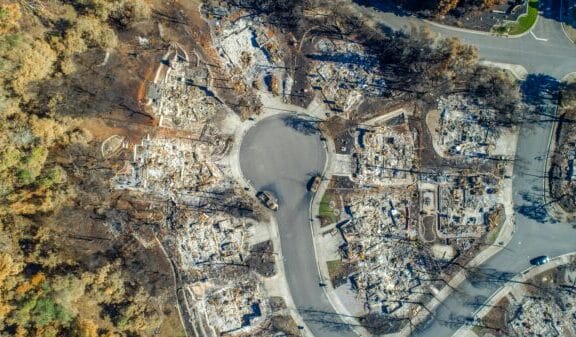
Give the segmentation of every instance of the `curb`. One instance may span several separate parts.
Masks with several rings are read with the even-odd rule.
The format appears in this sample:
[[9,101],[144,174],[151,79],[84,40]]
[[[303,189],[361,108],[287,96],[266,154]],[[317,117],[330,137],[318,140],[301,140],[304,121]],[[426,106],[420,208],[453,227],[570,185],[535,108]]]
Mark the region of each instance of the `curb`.
[[444,29],[454,31],[470,34],[486,36],[491,37],[497,37],[500,36],[489,32],[488,32],[476,30],[465,28],[463,28],[447,25],[435,22],[431,20],[426,19],[422,19],[422,22],[424,22],[433,26]]
[[[507,38],[512,39],[524,37],[525,35],[529,34],[538,23],[540,15],[539,11],[536,19],[530,28],[526,31],[522,33],[514,35],[504,34],[498,34],[496,33],[477,30],[466,28],[462,28],[443,24],[439,23],[426,19],[422,19],[422,21],[436,27],[444,29],[470,34],[499,38]],[[518,17],[519,19],[523,15],[528,15],[528,7],[526,12]],[[517,22],[515,21],[508,21],[511,22]]]
[[[490,311],[492,306],[504,296],[511,292],[507,288],[509,284],[528,280],[540,274],[549,270],[554,269],[571,262],[570,259],[576,256],[576,252],[572,252],[554,257],[547,264],[539,266],[531,266],[518,274],[506,283],[497,291],[485,301],[483,306],[475,311],[472,315],[476,320],[484,318]],[[463,326],[455,332],[453,336],[456,336],[472,330],[472,326]]]
[[[293,113],[298,115],[297,111],[288,111],[268,109],[268,112],[264,112],[255,117],[255,121],[242,121],[238,127],[234,131],[232,148],[226,159],[229,163],[230,168],[232,172],[232,177],[240,184],[242,188],[248,187],[248,193],[254,195],[256,191],[249,180],[245,177],[240,166],[240,149],[244,138],[248,131],[259,122],[265,119],[280,115]],[[278,270],[278,274],[282,275],[279,281],[283,283],[282,288],[287,291],[285,300],[287,303],[288,310],[297,324],[304,327],[305,336],[313,337],[314,336],[296,308],[289,285],[285,276],[284,259],[278,226],[275,216],[271,214],[270,219],[271,232],[273,233],[272,241],[275,246],[275,251],[277,255],[276,261]],[[263,110],[266,111],[266,106]]]
[[569,35],[565,28],[565,24],[562,19],[562,17],[564,13],[564,6],[565,0],[560,0],[560,21],[562,29],[563,32],[566,38],[573,43],[576,43]]
[[[556,144],[555,136],[560,121],[556,121],[551,129],[547,147],[546,160],[545,162],[543,176],[544,174],[543,185],[543,190],[544,192],[543,197],[544,205],[548,205],[549,194],[551,193],[550,188],[550,184],[549,177],[551,166],[551,150],[556,150],[557,142]],[[558,105],[556,105],[555,110],[556,117],[558,117]],[[553,210],[557,210],[555,204],[550,206]]]
[[318,218],[314,217],[320,212],[316,211],[319,206],[318,198],[323,198],[332,177],[330,173],[326,176],[326,174],[333,161],[332,156],[335,147],[330,137],[325,137],[326,160],[324,169],[322,173],[323,180],[318,190],[312,197],[309,208],[309,214],[311,230],[317,270],[323,283],[327,277],[328,281],[322,289],[328,301],[334,310],[334,312],[341,316],[340,319],[346,323],[350,324],[350,328],[357,336],[371,336],[359,324],[358,320],[345,310],[339,310],[343,305],[334,293],[335,290],[332,286],[329,280],[329,275],[324,275],[322,265],[326,261],[320,261],[317,246],[317,234],[315,223],[319,225],[319,221],[314,221]]

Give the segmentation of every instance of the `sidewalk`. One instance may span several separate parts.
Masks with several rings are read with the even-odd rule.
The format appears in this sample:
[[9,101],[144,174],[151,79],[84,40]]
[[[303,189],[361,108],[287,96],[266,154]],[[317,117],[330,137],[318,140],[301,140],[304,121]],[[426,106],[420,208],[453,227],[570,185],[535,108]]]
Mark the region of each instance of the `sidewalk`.
[[320,248],[316,246],[323,231],[319,220],[315,215],[319,214],[320,203],[323,197],[326,192],[332,176],[335,152],[335,145],[330,137],[326,137],[325,145],[327,152],[326,164],[322,176],[323,178],[318,190],[315,194],[310,205],[310,219],[317,265],[319,273],[325,285],[322,289],[335,311],[339,314],[341,319],[346,323],[350,325],[357,335],[364,337],[368,337],[372,335],[359,325],[358,321],[354,314],[350,312],[342,302],[336,292],[331,283],[327,264],[326,253]]
[[[522,283],[524,283],[541,273],[548,271],[568,263],[574,258],[576,258],[576,252],[556,257],[546,264],[539,266],[533,266],[529,268],[517,275],[499,290],[490,297],[481,308],[476,311],[473,315],[477,320],[483,319],[499,301],[509,294],[512,289]],[[460,337],[469,336],[477,336],[472,330],[472,326],[464,326],[456,332],[454,336]]]

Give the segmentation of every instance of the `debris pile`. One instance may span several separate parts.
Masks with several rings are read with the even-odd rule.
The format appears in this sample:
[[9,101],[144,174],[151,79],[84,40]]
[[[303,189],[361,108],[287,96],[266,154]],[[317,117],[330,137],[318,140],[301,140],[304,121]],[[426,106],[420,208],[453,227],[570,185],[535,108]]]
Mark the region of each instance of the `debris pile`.
[[381,96],[389,92],[384,80],[377,72],[377,61],[361,44],[347,41],[325,38],[321,38],[315,42],[312,52],[307,55],[312,64],[309,79],[313,88],[321,92],[325,101],[334,112],[348,111],[358,107],[367,96]]
[[[561,122],[559,127],[560,131],[555,150],[551,160],[550,190],[552,196],[566,213],[573,213],[576,207],[576,128],[571,122]],[[564,120],[571,120],[574,113],[568,112]]]
[[217,332],[217,336],[228,335],[238,335],[249,332],[256,327],[263,323],[268,313],[267,302],[263,299],[265,295],[262,290],[259,284],[248,280],[243,280],[233,284],[212,289],[205,294],[206,302],[206,313],[207,319],[213,326]]
[[174,197],[187,195],[196,191],[205,190],[216,182],[222,180],[222,174],[212,158],[212,153],[221,153],[225,145],[224,141],[216,139],[214,144],[207,144],[188,139],[176,138],[151,138],[149,134],[140,144],[134,146],[133,160],[126,163],[124,168],[112,179],[113,186],[120,189],[132,189],[165,197],[170,196]]
[[181,267],[187,269],[192,269],[207,265],[236,264],[241,264],[243,259],[242,256],[247,250],[245,237],[245,233],[246,220],[234,218],[224,214],[215,214],[209,215],[201,213],[189,217],[188,221],[177,234],[177,238]]
[[501,192],[498,187],[499,180],[489,174],[480,174],[476,175],[450,175],[446,177],[446,181],[437,186],[438,204],[437,214],[438,220],[438,236],[443,239],[479,238],[496,225],[490,222],[489,214],[500,207],[498,203],[502,200]]
[[523,281],[506,287],[508,291],[494,307],[481,318],[485,322],[479,327],[490,327],[479,329],[478,336],[492,336],[494,331],[501,331],[507,336],[513,337],[530,336],[576,336],[576,300],[572,290],[576,282],[576,266],[573,257],[569,257],[567,263],[555,266]]
[[211,76],[207,67],[199,62],[198,56],[195,56],[196,62],[192,64],[187,53],[180,47],[174,46],[165,54],[156,74],[154,81],[150,86],[148,92],[148,103],[153,109],[159,120],[159,126],[174,129],[182,129],[199,134],[202,128],[209,119],[214,117],[216,113],[223,110],[223,106],[210,89],[211,81]]
[[291,80],[287,75],[283,61],[280,55],[278,42],[270,30],[263,25],[257,20],[250,20],[243,18],[236,18],[241,12],[236,13],[218,21],[214,31],[214,42],[220,57],[232,78],[248,87],[260,88],[266,86],[273,94],[290,93],[291,89]]
[[496,111],[485,108],[479,108],[478,104],[471,99],[458,95],[452,95],[438,100],[438,107],[439,115],[436,127],[433,130],[437,138],[436,142],[439,147],[440,154],[446,156],[456,156],[470,158],[484,158],[490,156],[495,146],[499,128],[490,128],[485,126],[485,121],[490,120],[490,116],[494,115]]
[[353,156],[355,163],[354,175],[359,184],[366,186],[390,185],[405,184],[414,180],[416,157],[414,145],[415,137],[409,130],[406,124],[394,126],[387,126],[389,125],[361,128],[357,132],[355,151]]
[[340,248],[342,258],[357,265],[356,272],[349,276],[353,287],[371,309],[400,317],[417,309],[409,303],[415,303],[425,290],[415,292],[415,289],[428,286],[422,280],[429,280],[436,267],[423,248],[417,242],[417,229],[412,212],[417,210],[418,205],[415,187],[410,189],[400,188],[384,189],[355,197],[350,205],[351,219],[339,227],[345,243]]

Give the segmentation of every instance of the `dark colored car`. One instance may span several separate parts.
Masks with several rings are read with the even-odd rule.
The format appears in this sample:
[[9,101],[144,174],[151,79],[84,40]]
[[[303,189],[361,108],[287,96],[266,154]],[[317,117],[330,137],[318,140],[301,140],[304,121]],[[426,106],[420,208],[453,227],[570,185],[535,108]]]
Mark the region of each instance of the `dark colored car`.
[[545,256],[539,256],[534,258],[530,260],[530,263],[537,266],[542,265],[550,261],[549,257],[544,255]]

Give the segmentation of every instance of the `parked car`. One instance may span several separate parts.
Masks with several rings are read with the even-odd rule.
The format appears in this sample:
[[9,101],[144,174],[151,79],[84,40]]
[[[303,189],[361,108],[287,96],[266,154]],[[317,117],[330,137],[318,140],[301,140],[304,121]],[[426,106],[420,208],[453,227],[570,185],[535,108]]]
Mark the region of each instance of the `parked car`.
[[261,191],[256,194],[257,197],[265,206],[274,211],[278,211],[278,204],[277,200],[270,192],[266,191]]
[[309,190],[314,193],[317,192],[321,182],[321,176],[319,175],[317,175],[313,177],[309,184]]
[[530,263],[537,266],[542,265],[550,261],[549,257],[544,255],[543,256],[539,256],[534,258],[530,260]]

